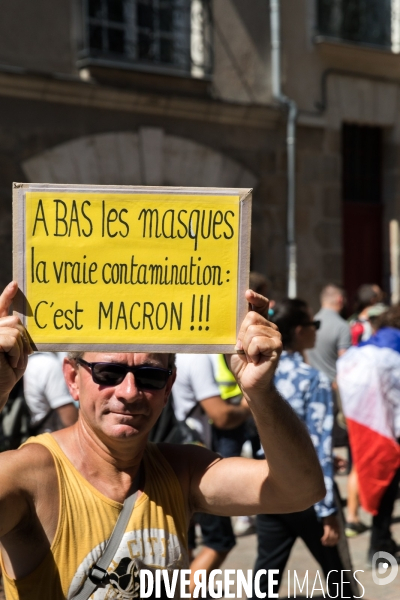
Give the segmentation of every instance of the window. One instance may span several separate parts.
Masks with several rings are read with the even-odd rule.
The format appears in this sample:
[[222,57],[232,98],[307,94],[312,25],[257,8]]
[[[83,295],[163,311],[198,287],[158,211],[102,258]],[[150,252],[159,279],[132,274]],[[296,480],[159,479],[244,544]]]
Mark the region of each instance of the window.
[[84,0],[85,36],[84,49],[80,58],[108,61],[149,70],[168,70],[196,77],[205,77],[211,73],[211,12],[209,0]]
[[321,35],[346,41],[377,46],[390,49],[394,52],[399,52],[399,15],[400,4],[399,0],[317,0],[318,32]]

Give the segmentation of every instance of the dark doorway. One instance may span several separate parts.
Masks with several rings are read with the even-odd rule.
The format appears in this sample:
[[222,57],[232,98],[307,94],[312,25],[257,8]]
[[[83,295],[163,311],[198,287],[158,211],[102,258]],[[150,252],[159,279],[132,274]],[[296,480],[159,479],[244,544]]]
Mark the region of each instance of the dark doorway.
[[375,283],[382,287],[382,266],[383,262],[382,231],[382,164],[383,130],[378,127],[344,124],[342,130],[342,165],[343,231],[343,260],[344,286],[348,295],[349,302],[348,307],[352,311],[354,301],[357,288],[364,283]]

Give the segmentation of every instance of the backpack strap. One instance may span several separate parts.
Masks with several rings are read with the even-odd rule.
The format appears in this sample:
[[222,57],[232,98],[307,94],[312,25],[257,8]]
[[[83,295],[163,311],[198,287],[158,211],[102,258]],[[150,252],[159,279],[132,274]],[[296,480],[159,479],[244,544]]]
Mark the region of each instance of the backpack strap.
[[198,407],[199,407],[201,411],[203,410],[201,407],[200,402],[197,402],[197,400],[194,406],[193,406],[187,414],[183,421],[186,422],[187,419],[192,416],[192,415]]
[[[140,490],[138,490],[126,498],[116,523],[102,555],[95,565],[91,567],[89,574],[83,586],[78,594],[73,596],[73,600],[88,600],[93,593],[101,584],[106,583],[109,575],[107,569],[112,561],[118,548],[124,534]],[[140,468],[136,481],[139,482]]]

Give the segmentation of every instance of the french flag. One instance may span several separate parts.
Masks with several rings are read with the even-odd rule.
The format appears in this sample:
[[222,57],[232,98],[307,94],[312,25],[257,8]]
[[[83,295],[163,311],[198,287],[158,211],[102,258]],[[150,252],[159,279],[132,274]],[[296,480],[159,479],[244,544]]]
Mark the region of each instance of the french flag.
[[344,413],[346,420],[353,459],[358,476],[360,501],[364,509],[373,514],[377,513],[382,496],[400,465],[400,446],[396,439],[400,434],[400,330],[392,328],[382,328],[367,341],[346,351],[337,362],[337,380]]

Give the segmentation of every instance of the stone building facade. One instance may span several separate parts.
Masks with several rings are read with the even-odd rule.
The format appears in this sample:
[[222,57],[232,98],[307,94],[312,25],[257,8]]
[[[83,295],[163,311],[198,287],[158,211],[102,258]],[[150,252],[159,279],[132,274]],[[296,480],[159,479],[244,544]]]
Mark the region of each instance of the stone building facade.
[[[0,252],[0,287],[12,278],[11,199],[12,181],[80,183],[253,187],[252,267],[270,278],[273,296],[279,298],[286,294],[286,112],[272,98],[269,2],[264,0],[57,0],[14,0],[4,9],[0,23]],[[398,152],[400,140],[399,95],[400,61],[396,44],[396,1],[389,2],[390,8],[376,18],[386,26],[390,19],[389,37],[367,38],[363,29],[347,32],[339,0],[281,0],[283,92],[298,103],[296,175],[297,182],[296,227],[298,254],[298,294],[317,307],[319,289],[328,282],[346,283],[350,293],[360,283],[379,279],[389,293],[390,274],[389,222],[396,219],[400,209]],[[361,175],[350,159],[346,164],[343,140],[346,135],[355,149],[349,156],[360,156]],[[345,209],[344,172],[355,194],[349,215]],[[367,158],[379,167],[365,180]],[[362,189],[371,190],[366,203],[362,198]],[[375,0],[370,0],[369,10],[377,10]],[[379,153],[371,134],[378,135]],[[371,144],[371,157],[362,151]],[[368,203],[379,205],[369,212]],[[369,216],[363,223],[364,208]],[[374,267],[367,254],[372,252]]]

